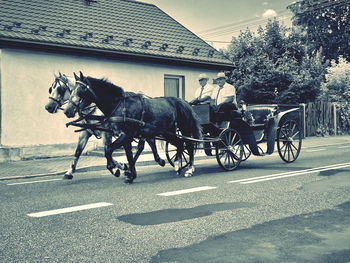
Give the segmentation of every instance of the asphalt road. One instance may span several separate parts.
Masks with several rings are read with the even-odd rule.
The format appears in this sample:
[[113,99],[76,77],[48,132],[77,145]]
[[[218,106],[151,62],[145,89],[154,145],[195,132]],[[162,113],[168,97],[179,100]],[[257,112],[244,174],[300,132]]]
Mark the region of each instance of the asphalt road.
[[0,181],[1,217],[0,262],[279,262],[350,262],[350,143],[341,145],[303,149],[296,163],[286,164],[275,154],[263,157],[252,157],[241,164],[238,170],[231,172],[223,172],[214,159],[198,161],[194,177],[188,178],[177,177],[171,167],[146,166],[138,168],[138,177],[132,185],[123,184],[123,178],[115,178],[106,171],[79,173],[70,181],[62,180],[57,176],[6,181]]

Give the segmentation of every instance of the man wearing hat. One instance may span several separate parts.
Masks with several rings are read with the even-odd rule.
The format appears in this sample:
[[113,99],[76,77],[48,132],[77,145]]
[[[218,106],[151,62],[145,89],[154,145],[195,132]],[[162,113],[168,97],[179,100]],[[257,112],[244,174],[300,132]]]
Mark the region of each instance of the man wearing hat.
[[195,105],[201,103],[210,102],[213,89],[214,89],[213,86],[208,83],[209,77],[205,74],[203,73],[199,75],[198,80],[200,84],[200,85],[195,92],[195,99],[193,99],[190,103],[191,105]]
[[[236,115],[235,110],[239,109],[237,108],[236,94],[236,90],[234,86],[226,82],[227,78],[224,72],[219,72],[216,79],[217,85],[213,90],[212,95],[212,99],[211,106],[212,110],[211,115],[211,119],[216,122],[220,123],[223,121],[229,121],[232,117]],[[224,113],[223,115],[215,114],[219,112]]]
[[218,109],[219,109],[221,104],[222,105],[228,103],[233,104],[233,108],[237,109],[236,92],[236,90],[234,86],[226,82],[227,78],[224,72],[219,72],[217,75],[217,87],[215,87],[212,93],[212,98],[213,102],[212,105]]

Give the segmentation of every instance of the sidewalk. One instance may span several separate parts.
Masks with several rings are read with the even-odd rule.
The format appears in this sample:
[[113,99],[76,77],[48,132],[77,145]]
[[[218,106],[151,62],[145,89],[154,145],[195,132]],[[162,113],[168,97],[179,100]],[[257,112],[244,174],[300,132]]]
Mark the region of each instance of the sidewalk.
[[[50,158],[8,162],[4,163],[0,163],[0,180],[22,179],[27,178],[39,177],[57,175],[63,175],[69,169],[73,159],[73,156],[66,156],[64,157]],[[319,146],[324,147],[333,145],[350,144],[350,135],[346,135],[342,136],[312,137],[304,138],[301,151],[306,148],[319,147]],[[80,157],[76,172],[97,171],[106,169],[106,158],[99,156],[92,156],[84,155]],[[147,151],[140,155],[137,166],[156,165],[151,152]],[[115,157],[119,162],[127,162],[125,157],[121,152],[121,156]],[[166,160],[164,151],[159,150],[160,157]],[[196,157],[206,158],[204,154],[197,154]]]

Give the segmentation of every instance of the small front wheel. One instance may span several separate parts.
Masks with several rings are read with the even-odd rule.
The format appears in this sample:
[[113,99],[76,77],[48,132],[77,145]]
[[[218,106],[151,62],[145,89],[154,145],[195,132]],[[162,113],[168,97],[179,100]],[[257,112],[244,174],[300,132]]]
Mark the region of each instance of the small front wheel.
[[287,119],[280,126],[277,133],[277,146],[279,154],[282,160],[288,163],[294,162],[297,159],[301,149],[302,139],[302,135],[298,124],[295,120]]
[[[174,162],[176,158],[177,150],[177,148],[173,145],[166,141],[165,150],[166,157],[170,165],[174,167]],[[180,167],[182,169],[188,166],[189,165],[190,157],[189,153],[188,153],[187,149],[184,148],[180,158],[179,157]]]
[[221,168],[227,171],[231,171],[237,168],[242,160],[243,156],[243,143],[242,139],[240,135],[235,129],[227,128],[222,131],[219,136],[220,141],[216,143],[216,157],[217,161]]
[[248,159],[251,155],[252,152],[251,151],[249,145],[245,144],[243,147],[243,152],[242,161],[244,161]]

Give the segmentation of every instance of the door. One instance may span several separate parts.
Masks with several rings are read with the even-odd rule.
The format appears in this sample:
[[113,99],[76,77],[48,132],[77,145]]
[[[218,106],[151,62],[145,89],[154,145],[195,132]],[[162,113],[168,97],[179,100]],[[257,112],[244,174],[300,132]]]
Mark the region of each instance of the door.
[[165,75],[164,78],[164,96],[168,97],[173,96],[171,97],[176,97],[184,99],[185,98],[185,94],[184,89],[185,91],[184,80],[184,76],[172,75]]

